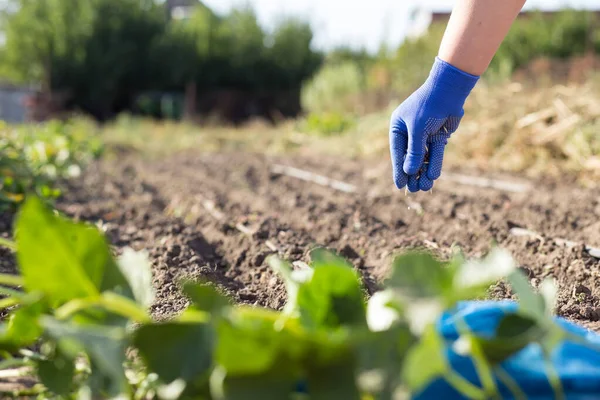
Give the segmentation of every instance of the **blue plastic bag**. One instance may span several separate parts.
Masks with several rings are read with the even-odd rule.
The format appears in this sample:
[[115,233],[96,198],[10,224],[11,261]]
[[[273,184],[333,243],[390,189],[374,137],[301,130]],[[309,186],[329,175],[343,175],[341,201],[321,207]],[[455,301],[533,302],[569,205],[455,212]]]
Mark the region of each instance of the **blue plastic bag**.
[[[600,351],[590,348],[596,346],[600,349],[600,336],[561,318],[555,320],[568,331],[589,343],[590,347],[566,341],[558,346],[552,354],[552,361],[562,383],[566,400],[583,400],[600,399]],[[477,386],[481,386],[471,360],[454,352],[452,346],[459,336],[455,322],[462,318],[476,335],[492,336],[498,324],[506,314],[516,311],[518,304],[508,301],[462,302],[454,309],[444,314],[438,322],[437,329],[447,343],[447,356],[450,364],[457,373]],[[542,352],[538,345],[532,344],[505,361],[502,366],[526,395],[528,399],[554,399],[555,395],[547,377],[544,365]],[[434,399],[459,400],[466,399],[441,378],[433,382],[413,399],[417,400]],[[513,398],[510,391],[496,379],[503,400]]]

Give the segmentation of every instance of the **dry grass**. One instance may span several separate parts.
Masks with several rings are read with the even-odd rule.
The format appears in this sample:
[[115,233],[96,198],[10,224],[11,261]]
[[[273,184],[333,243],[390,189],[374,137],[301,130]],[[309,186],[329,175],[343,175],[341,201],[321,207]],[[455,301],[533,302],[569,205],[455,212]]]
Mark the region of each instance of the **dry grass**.
[[562,174],[577,175],[583,183],[593,183],[600,175],[600,82],[590,81],[585,84],[565,86],[561,85],[538,89],[527,89],[517,83],[501,87],[487,88],[483,86],[475,91],[466,109],[466,115],[459,134],[451,141],[448,162],[454,164],[464,160],[481,169],[517,172],[523,172],[532,177],[543,175],[558,176]]
[[[467,101],[465,117],[459,130],[450,141],[444,165],[487,171],[518,172],[530,177],[546,175],[557,177],[563,174],[577,177],[582,184],[593,185],[600,177],[600,81],[592,80],[584,84],[566,86],[557,85],[540,88],[528,88],[516,83],[489,87],[481,84]],[[188,124],[122,119],[104,129],[104,135],[108,143],[132,146],[151,156],[160,156],[180,150],[196,148],[200,151],[242,150],[272,153],[313,153],[332,154],[350,157],[388,157],[388,133],[389,116],[396,103],[385,110],[361,118],[353,129],[341,135],[327,137],[302,133],[299,121],[289,121],[275,128],[256,121],[240,129],[221,127],[202,128]]]

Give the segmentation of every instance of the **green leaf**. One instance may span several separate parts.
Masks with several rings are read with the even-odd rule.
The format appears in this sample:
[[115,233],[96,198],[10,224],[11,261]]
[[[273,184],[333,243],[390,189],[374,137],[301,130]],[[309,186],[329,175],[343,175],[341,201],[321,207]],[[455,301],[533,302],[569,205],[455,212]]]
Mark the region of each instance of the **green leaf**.
[[328,266],[333,266],[338,267],[344,269],[353,269],[352,264],[347,261],[334,253],[323,248],[315,248],[310,253],[311,263],[314,268],[318,268]]
[[472,340],[478,343],[488,362],[495,364],[499,364],[525,348],[528,344],[541,340],[544,336],[545,331],[537,325],[535,320],[516,314],[509,314],[502,319],[493,338],[489,338],[473,337]]
[[393,398],[393,393],[400,383],[402,366],[406,355],[410,347],[415,344],[416,338],[412,335],[407,325],[397,325],[386,331],[376,332],[370,333],[367,339],[360,342],[358,347],[359,361],[359,372],[364,375],[370,376],[374,373],[378,374],[383,380],[379,382],[378,388],[371,388],[372,382],[365,382],[366,387],[360,386],[361,390],[370,394],[377,398]]
[[112,257],[105,239],[95,227],[72,222],[55,215],[43,205],[41,201],[34,197],[29,197],[18,216],[16,224],[16,235],[18,246],[17,256],[22,276],[29,291],[39,291],[47,295],[53,305],[60,304],[72,299],[97,296],[100,292],[111,290],[133,298],[131,290]]
[[[545,334],[541,342],[542,349],[549,355],[551,354],[553,350],[557,347],[563,342],[570,339],[570,334],[557,324],[554,323],[546,325],[546,329]],[[598,347],[596,345],[595,351],[598,351]]]
[[195,307],[200,310],[208,312],[217,312],[222,310],[222,309],[232,305],[231,300],[220,293],[211,285],[202,285],[189,282],[183,284],[183,291],[190,299]]
[[216,400],[278,400],[289,399],[296,387],[297,380],[297,376],[284,365],[277,365],[277,367],[267,372],[257,375],[235,376],[229,375],[221,368],[216,368],[211,377],[211,396]]
[[447,363],[445,357],[445,350],[443,341],[436,331],[434,326],[429,326],[425,331],[420,342],[409,350],[404,363],[402,375],[404,383],[415,392],[420,391],[433,381],[445,375],[448,370]]
[[75,322],[81,324],[99,324],[126,327],[130,322],[145,323],[150,322],[151,318],[146,311],[137,303],[130,299],[111,292],[105,292],[102,296],[98,297],[72,300],[64,304],[55,310],[54,315],[58,320],[66,320],[70,318]]
[[464,261],[463,263],[458,266],[454,280],[454,285],[455,289],[460,289],[460,291],[470,288],[484,287],[485,288],[501,279],[505,278],[511,274],[516,268],[516,263],[513,257],[507,250],[499,248],[493,248],[491,252],[482,259]]
[[286,314],[294,313],[297,309],[297,298],[299,287],[299,283],[293,277],[293,271],[291,265],[283,260],[276,256],[268,256],[267,261],[272,270],[282,278],[285,284],[287,296],[287,301],[283,311]]
[[554,325],[550,330],[546,339],[541,344],[542,349],[544,356],[544,364],[548,380],[553,390],[556,399],[561,400],[566,399],[565,391],[560,377],[552,359],[552,354],[560,342],[564,341],[568,336],[564,330],[556,325]]
[[74,359],[65,355],[59,351],[57,351],[52,358],[45,360],[37,360],[37,373],[43,385],[54,394],[66,396],[72,393],[73,387],[73,381],[75,374],[75,364]]
[[126,329],[119,327],[110,327],[82,325],[76,325],[69,323],[63,323],[50,317],[44,317],[41,321],[49,336],[53,338],[66,356],[73,358],[77,357],[81,351],[85,352],[91,360],[93,374],[92,379],[93,387],[99,394],[113,396],[128,393],[128,386],[123,364],[125,360],[125,350],[127,346],[126,336]]
[[147,252],[137,252],[130,248],[126,248],[118,259],[117,264],[133,293],[135,300],[144,307],[149,307],[153,304],[155,296],[155,291],[152,285],[152,276],[151,263]]
[[519,313],[523,313],[532,317],[540,321],[547,319],[545,302],[542,295],[535,293],[526,276],[521,271],[517,270],[509,275],[508,279],[512,288],[516,294],[519,300]]
[[366,326],[366,305],[359,277],[352,267],[340,258],[328,252],[319,250],[311,252],[311,257],[313,261],[314,271],[310,280],[300,285],[297,300],[298,308],[303,325],[313,329],[322,327],[331,328],[336,328],[344,326]]
[[273,311],[244,307],[236,309],[230,317],[222,320],[218,324],[218,339],[215,356],[217,364],[221,365],[229,375],[256,375],[270,370],[277,360],[285,359],[292,363],[306,354],[306,343],[298,332],[293,320],[289,321],[282,319],[280,315]]
[[452,293],[454,271],[446,267],[440,262],[434,258],[431,254],[419,252],[409,252],[394,259],[392,267],[393,269],[391,277],[387,282],[387,286],[398,290],[402,293],[403,297],[410,298],[426,298],[442,296]]
[[202,375],[208,373],[212,365],[214,338],[213,327],[207,324],[191,323],[165,323],[163,324],[153,324],[141,326],[135,333],[133,339],[133,344],[138,349],[148,368],[157,374],[166,383],[171,383],[180,378],[188,382],[197,379]]
[[346,355],[348,356],[335,360],[338,362],[324,366],[314,367],[310,368],[308,375],[308,390],[310,394],[310,398],[316,400],[360,400],[361,397],[357,386],[356,363],[351,354]]
[[40,301],[29,304],[24,304],[10,315],[7,323],[0,326],[0,348],[7,350],[16,350],[34,344],[43,333],[43,329],[38,321],[46,306]]
[[275,333],[273,320],[257,319],[240,320],[234,323],[225,320],[218,325],[218,343],[216,353],[218,364],[223,366],[230,374],[254,374],[263,372],[270,369],[281,349],[281,338],[286,335]]
[[511,339],[523,336],[522,335],[531,333],[536,326],[536,321],[518,314],[507,314],[502,319],[498,325],[496,331],[495,336],[500,339]]

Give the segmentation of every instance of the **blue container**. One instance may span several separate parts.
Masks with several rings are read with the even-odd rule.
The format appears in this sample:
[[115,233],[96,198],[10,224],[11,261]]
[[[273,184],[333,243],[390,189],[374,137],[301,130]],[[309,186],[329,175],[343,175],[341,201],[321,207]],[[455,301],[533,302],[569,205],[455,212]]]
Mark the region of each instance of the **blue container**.
[[[586,342],[589,346],[582,345],[568,341],[562,343],[552,352],[552,362],[562,384],[566,400],[583,400],[600,399],[600,336],[561,318],[556,318],[557,322],[569,332]],[[514,312],[519,307],[516,303],[508,301],[487,301],[485,302],[464,302],[442,316],[437,325],[440,334],[446,339],[448,360],[455,371],[475,385],[481,386],[471,360],[457,354],[452,349],[452,345],[459,337],[455,321],[463,319],[477,335],[492,336],[498,324],[506,314]],[[528,399],[554,399],[555,395],[547,377],[542,351],[538,345],[532,344],[505,361],[502,366],[526,395]],[[442,379],[434,382],[413,399],[418,400],[433,399],[458,400],[465,399]],[[513,399],[510,391],[497,380],[499,389],[504,399]]]

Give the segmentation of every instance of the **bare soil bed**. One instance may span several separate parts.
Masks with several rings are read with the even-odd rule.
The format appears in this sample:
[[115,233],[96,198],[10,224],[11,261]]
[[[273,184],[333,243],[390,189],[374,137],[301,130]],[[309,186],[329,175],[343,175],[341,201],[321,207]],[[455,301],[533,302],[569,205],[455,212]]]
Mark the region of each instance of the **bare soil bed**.
[[[58,208],[73,217],[101,224],[117,252],[128,246],[149,251],[154,267],[154,282],[159,295],[152,311],[157,318],[167,318],[185,307],[187,303],[178,291],[177,280],[184,277],[214,281],[240,302],[276,308],[284,306],[285,292],[282,282],[268,269],[265,258],[277,252],[292,262],[309,262],[308,253],[314,246],[324,246],[335,250],[352,262],[362,275],[368,292],[373,293],[385,276],[393,254],[404,249],[427,248],[444,257],[449,255],[453,245],[460,246],[468,256],[481,257],[496,243],[510,250],[536,286],[544,277],[555,276],[559,285],[558,314],[600,331],[600,261],[588,247],[600,247],[600,191],[550,182],[528,182],[528,186],[515,188],[502,182],[516,183],[517,177],[503,177],[501,181],[473,181],[465,185],[463,176],[451,174],[437,184],[432,193],[407,194],[394,188],[387,160],[375,161],[353,161],[311,156],[281,158],[243,153],[198,154],[189,152],[158,161],[147,161],[133,155],[95,165],[79,181],[71,183]],[[336,188],[290,176],[279,165],[287,165],[351,184]],[[500,282],[489,292],[494,299],[511,297],[510,289]],[[9,270],[14,263],[8,253],[2,251],[0,268]],[[10,224],[5,215],[0,221],[0,231],[9,232]]]

